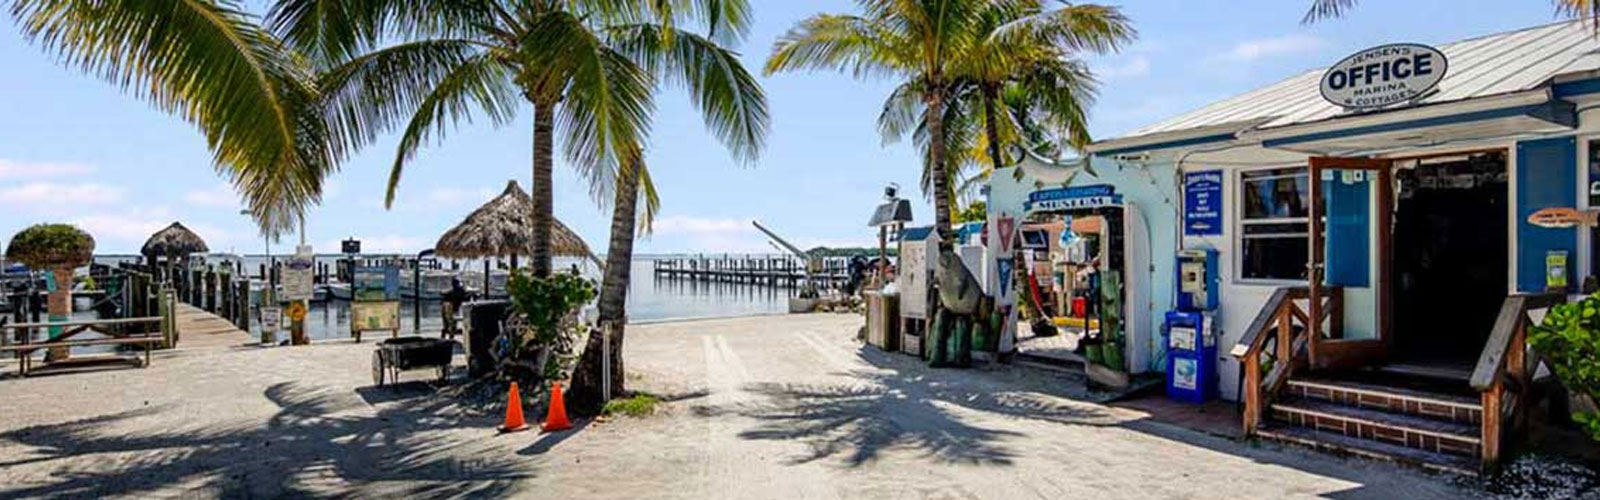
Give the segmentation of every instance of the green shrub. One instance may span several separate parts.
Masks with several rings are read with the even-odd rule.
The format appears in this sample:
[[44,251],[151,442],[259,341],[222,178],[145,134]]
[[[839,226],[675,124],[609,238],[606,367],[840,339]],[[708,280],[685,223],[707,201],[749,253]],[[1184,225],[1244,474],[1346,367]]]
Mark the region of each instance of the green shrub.
[[[1528,341],[1548,362],[1561,381],[1572,391],[1600,400],[1600,293],[1575,302],[1552,307],[1542,322],[1528,329]],[[1583,427],[1593,439],[1600,442],[1600,414],[1575,413],[1572,418]]]
[[552,356],[540,370],[546,380],[561,379],[565,366],[569,363],[580,326],[570,320],[574,314],[596,296],[596,287],[593,282],[575,273],[557,273],[545,278],[532,277],[520,270],[513,270],[507,286],[514,311],[524,319],[527,330],[511,337],[514,343],[511,350],[521,356],[528,356],[547,346],[551,348]]

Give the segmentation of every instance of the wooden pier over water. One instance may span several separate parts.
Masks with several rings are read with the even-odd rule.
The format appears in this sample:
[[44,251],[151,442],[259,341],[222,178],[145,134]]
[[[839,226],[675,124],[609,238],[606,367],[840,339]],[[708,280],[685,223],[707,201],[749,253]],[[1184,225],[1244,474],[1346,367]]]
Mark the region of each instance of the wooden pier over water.
[[[797,287],[807,279],[804,263],[794,256],[776,255],[724,255],[705,255],[661,257],[652,259],[653,272],[658,278],[778,287]],[[824,289],[839,288],[849,281],[848,259],[843,257],[821,258],[821,268],[811,275],[817,286]]]

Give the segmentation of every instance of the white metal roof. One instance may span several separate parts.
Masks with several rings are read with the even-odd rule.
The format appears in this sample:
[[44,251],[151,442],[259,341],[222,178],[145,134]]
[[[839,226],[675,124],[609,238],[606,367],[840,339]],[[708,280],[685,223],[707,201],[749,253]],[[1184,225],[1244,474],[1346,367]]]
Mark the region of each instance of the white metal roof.
[[[1600,39],[1589,25],[1580,20],[1561,22],[1464,40],[1436,47],[1448,58],[1449,68],[1436,93],[1424,97],[1417,104],[1431,104],[1465,100],[1534,89],[1559,75],[1600,69]],[[1325,67],[1299,74],[1269,86],[1241,94],[1139,129],[1106,142],[1136,141],[1143,136],[1184,135],[1188,131],[1230,124],[1242,124],[1241,129],[1258,122],[1253,128],[1264,129],[1313,122],[1352,114],[1321,97],[1319,87]]]

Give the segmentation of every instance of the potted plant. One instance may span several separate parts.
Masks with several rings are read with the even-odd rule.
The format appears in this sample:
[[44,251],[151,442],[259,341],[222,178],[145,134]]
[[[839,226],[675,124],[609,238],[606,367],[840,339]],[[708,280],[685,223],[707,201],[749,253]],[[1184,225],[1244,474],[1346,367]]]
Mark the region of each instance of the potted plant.
[[1600,410],[1596,406],[1595,400],[1600,398],[1600,294],[1588,296],[1579,301],[1551,307],[1541,324],[1528,328],[1528,341],[1545,359],[1562,383],[1568,388],[1572,401],[1572,417],[1595,441],[1600,441]]
[[[71,312],[71,290],[73,281],[74,269],[88,264],[92,259],[95,241],[90,235],[73,226],[65,224],[39,224],[24,229],[12,237],[6,251],[6,259],[22,263],[30,269],[47,272],[49,322],[61,322],[69,320]],[[67,348],[51,348],[47,354],[47,360],[61,360],[68,356]],[[52,339],[61,334],[60,328],[52,327],[49,333]]]
[[554,380],[562,378],[581,330],[577,317],[578,310],[596,297],[596,285],[574,272],[559,272],[544,278],[530,276],[520,270],[514,270],[508,281],[507,286],[516,320],[507,333],[507,363],[502,364],[512,378],[529,381],[540,380]]

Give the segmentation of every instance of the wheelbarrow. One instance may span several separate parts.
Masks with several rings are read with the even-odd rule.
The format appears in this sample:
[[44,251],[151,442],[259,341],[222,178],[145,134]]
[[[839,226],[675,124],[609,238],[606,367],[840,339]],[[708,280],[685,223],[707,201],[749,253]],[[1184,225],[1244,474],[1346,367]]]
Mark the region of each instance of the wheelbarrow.
[[389,339],[380,342],[374,351],[372,370],[374,383],[379,386],[398,382],[400,373],[404,371],[427,369],[434,369],[438,371],[438,381],[442,382],[447,379],[456,344],[453,340],[409,336]]

